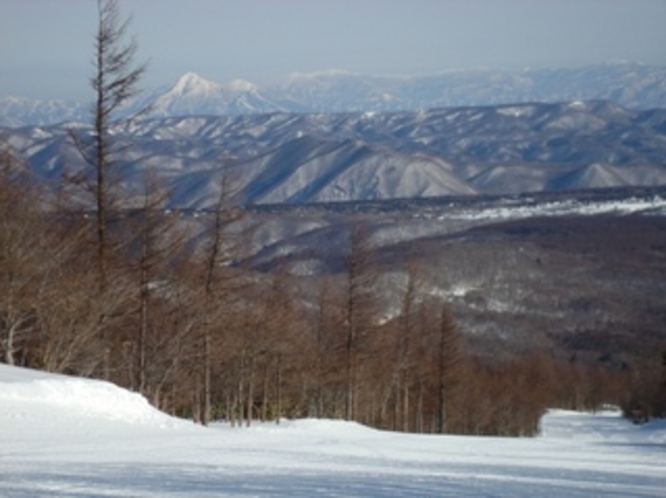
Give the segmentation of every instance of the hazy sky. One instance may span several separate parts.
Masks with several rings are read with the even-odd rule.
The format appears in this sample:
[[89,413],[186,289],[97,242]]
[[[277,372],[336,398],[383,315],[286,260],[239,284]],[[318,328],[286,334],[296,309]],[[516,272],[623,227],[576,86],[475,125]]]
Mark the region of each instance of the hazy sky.
[[[454,68],[485,67],[512,69],[527,67],[562,67],[621,60],[666,65],[666,0],[121,0],[122,14],[133,14],[132,30],[139,43],[139,60],[150,59],[150,66],[143,87],[171,84],[184,72],[193,71],[221,83],[240,78],[262,84],[274,82],[293,72],[310,72],[334,68],[369,74],[426,74]],[[17,95],[38,98],[92,99],[87,80],[92,73],[93,36],[97,18],[97,0],[0,0],[0,96]]]

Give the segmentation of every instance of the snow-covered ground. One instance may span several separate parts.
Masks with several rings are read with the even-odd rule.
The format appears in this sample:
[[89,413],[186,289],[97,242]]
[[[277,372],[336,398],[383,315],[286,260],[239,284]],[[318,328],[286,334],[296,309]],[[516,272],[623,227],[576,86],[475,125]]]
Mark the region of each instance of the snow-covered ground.
[[481,220],[488,221],[499,220],[520,219],[538,217],[576,216],[619,215],[641,214],[648,215],[666,215],[666,200],[659,196],[641,198],[631,197],[617,200],[603,200],[591,202],[582,202],[576,199],[572,199],[550,202],[511,205],[478,209],[471,209],[453,210],[449,213],[442,215],[441,219]]
[[107,383],[52,375],[0,365],[0,497],[102,497],[106,496],[151,497],[234,496],[324,497],[333,496],[394,497],[398,496],[571,497],[581,496],[666,497],[666,424],[660,421],[636,427],[612,412],[593,415],[551,410],[542,421],[542,436],[531,439],[517,439],[398,434],[373,430],[356,424],[330,420],[300,420],[235,429],[223,424],[205,428],[169,417],[151,408],[142,397]]

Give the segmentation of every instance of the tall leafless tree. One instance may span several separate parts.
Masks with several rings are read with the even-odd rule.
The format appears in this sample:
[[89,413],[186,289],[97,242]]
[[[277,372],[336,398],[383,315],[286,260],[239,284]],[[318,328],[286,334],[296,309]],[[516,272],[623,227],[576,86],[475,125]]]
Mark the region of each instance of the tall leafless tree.
[[147,395],[148,383],[147,375],[149,351],[149,331],[152,327],[153,317],[151,308],[158,288],[169,284],[168,272],[169,262],[177,259],[185,244],[186,232],[178,228],[178,219],[167,213],[166,204],[169,192],[161,187],[162,183],[154,171],[148,171],[143,181],[143,201],[128,217],[128,228],[135,234],[129,249],[130,255],[127,259],[136,261],[131,269],[138,277],[139,318],[136,354],[136,389]]
[[349,235],[349,247],[345,265],[346,293],[345,314],[345,356],[346,386],[345,419],[355,421],[358,385],[357,371],[360,351],[360,343],[369,326],[372,319],[374,295],[373,288],[377,275],[373,266],[373,250],[370,244],[369,226],[358,219],[353,219],[350,224]]
[[233,204],[239,189],[230,171],[234,167],[230,158],[223,157],[223,173],[220,178],[219,193],[206,234],[207,239],[203,256],[203,293],[206,312],[206,322],[202,328],[201,347],[202,390],[200,412],[201,421],[205,426],[210,422],[212,409],[212,392],[211,373],[215,331],[218,330],[236,291],[244,285],[237,272],[230,268],[243,249],[243,233],[235,232],[232,227],[240,223],[244,216],[243,211]]
[[126,40],[131,18],[121,19],[118,0],[98,0],[98,25],[94,40],[95,44],[94,65],[95,71],[90,83],[95,93],[93,143],[92,152],[83,155],[94,168],[94,192],[96,207],[97,250],[100,288],[104,288],[107,280],[108,230],[109,212],[112,208],[112,199],[110,195],[109,170],[112,164],[112,146],[109,131],[116,119],[116,113],[122,105],[139,93],[138,84],[146,70],[147,64],[134,65],[134,60],[138,47],[135,39]]
[[463,357],[462,336],[446,304],[442,302],[439,326],[439,356],[438,360],[439,366],[439,433],[445,433],[449,431],[449,419],[451,415],[451,406],[455,401],[456,389],[460,388]]

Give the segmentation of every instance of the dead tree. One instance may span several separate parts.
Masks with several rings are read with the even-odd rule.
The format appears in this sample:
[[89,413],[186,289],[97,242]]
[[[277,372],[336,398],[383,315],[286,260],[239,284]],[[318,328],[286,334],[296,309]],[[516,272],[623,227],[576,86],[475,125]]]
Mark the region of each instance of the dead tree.
[[109,132],[111,127],[118,123],[117,112],[125,104],[139,93],[138,84],[147,69],[146,63],[134,66],[134,60],[137,49],[136,39],[126,41],[127,33],[131,18],[121,20],[118,0],[98,0],[98,25],[94,40],[94,62],[95,72],[90,81],[95,94],[93,125],[92,144],[85,144],[73,133],[77,147],[86,161],[92,166],[94,179],[91,186],[95,200],[98,268],[100,289],[105,289],[107,278],[107,261],[109,246],[108,223],[114,200],[110,192],[112,181],[110,172],[113,162],[113,146]]

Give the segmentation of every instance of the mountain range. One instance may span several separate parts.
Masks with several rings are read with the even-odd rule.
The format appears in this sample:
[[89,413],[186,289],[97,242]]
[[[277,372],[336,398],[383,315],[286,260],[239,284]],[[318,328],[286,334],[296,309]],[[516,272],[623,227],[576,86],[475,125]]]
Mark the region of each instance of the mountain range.
[[[469,196],[564,191],[594,188],[666,185],[666,110],[636,111],[605,101],[576,101],[568,103],[485,106],[388,113],[363,112],[316,114],[281,113],[235,116],[198,116],[159,118],[127,123],[113,130],[114,162],[129,191],[140,191],[140,183],[146,171],[154,171],[169,189],[171,206],[191,209],[208,208],[216,202],[224,178],[233,180],[238,202],[245,204],[293,204],[450,196]],[[16,152],[39,178],[61,180],[63,173],[87,169],[73,142],[72,133],[78,134],[82,143],[91,135],[90,127],[82,125],[59,125],[0,129],[0,139]]]
[[[149,117],[178,117],[195,115],[232,116],[280,112],[291,113],[387,112],[416,111],[447,107],[497,105],[513,103],[545,102],[549,103],[579,100],[608,100],[632,109],[666,108],[666,68],[632,63],[617,63],[561,69],[527,69],[520,71],[481,69],[448,71],[432,75],[412,77],[360,75],[342,71],[328,71],[311,74],[293,74],[281,83],[263,86],[239,79],[223,85],[210,81],[192,72],[183,75],[174,84],[148,91],[123,111],[129,115],[150,105],[152,109]],[[0,126],[14,127],[30,125],[47,125],[67,121],[90,122],[90,105],[80,102],[38,101],[17,97],[0,98]]]
[[[339,73],[293,77],[287,93],[241,81],[222,86],[188,73],[173,86],[146,95],[127,112],[152,104],[152,118],[125,122],[110,130],[113,159],[109,174],[125,191],[123,208],[143,201],[145,181],[161,180],[170,207],[194,211],[213,207],[226,187],[252,212],[248,257],[242,263],[262,271],[287,266],[298,275],[339,272],[343,267],[351,212],[366,220],[383,269],[382,294],[389,308],[400,309],[407,279],[399,269],[410,260],[432,277],[437,295],[445,296],[473,348],[490,355],[509,348],[515,351],[552,344],[574,357],[615,360],[628,351],[649,358],[663,341],[664,247],[666,196],[666,113],[663,68],[618,65],[541,73],[542,81],[535,87],[535,72],[524,72],[522,79],[491,72],[441,74],[441,78],[467,83],[445,91],[436,78],[414,79],[371,78]],[[86,107],[43,103],[35,108],[17,98],[14,115],[22,108],[24,122],[63,121],[67,123],[0,127],[0,143],[9,146],[36,177],[59,188],[71,185],[61,179],[91,170],[73,143],[73,134],[85,145],[92,134]],[[211,219],[199,211],[187,219],[196,231]],[[73,188],[89,203],[85,183]]]

